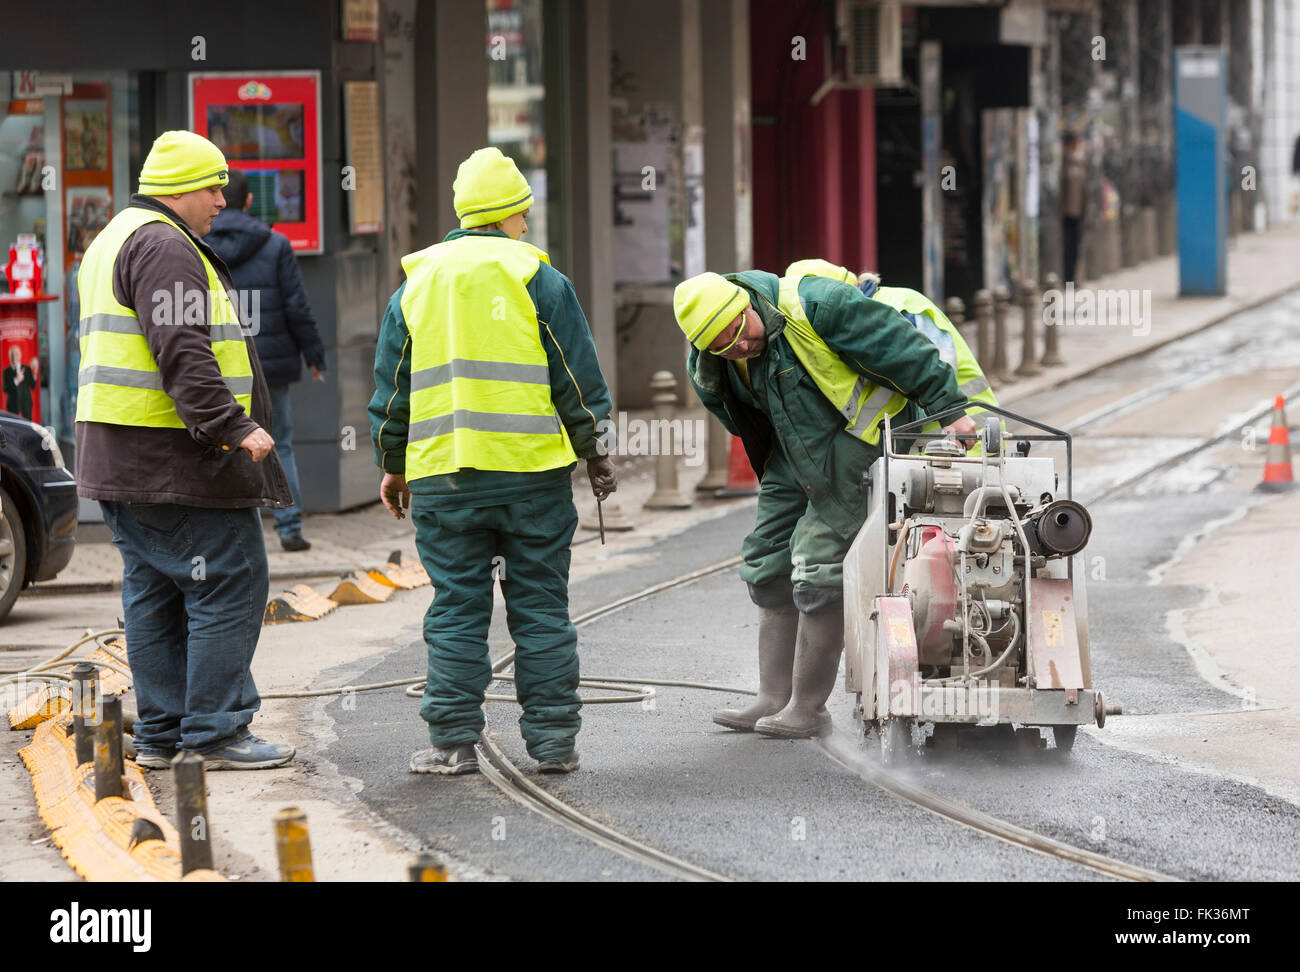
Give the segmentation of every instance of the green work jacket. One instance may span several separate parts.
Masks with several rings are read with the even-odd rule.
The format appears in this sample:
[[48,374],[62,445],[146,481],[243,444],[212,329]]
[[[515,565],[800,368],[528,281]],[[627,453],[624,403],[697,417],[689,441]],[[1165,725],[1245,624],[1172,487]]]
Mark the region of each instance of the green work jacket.
[[[846,432],[844,418],[819,389],[784,337],[785,318],[777,310],[779,278],[764,271],[746,271],[725,276],[746,290],[767,331],[764,352],[748,361],[749,388],[730,361],[691,347],[686,374],[702,402],[732,434],[741,436],[750,462],[760,479],[770,459],[782,460],[801,483],[806,496],[821,518],[846,539],[859,530],[866,510],[860,476],[880,454],[880,449]],[[896,417],[899,424],[961,404],[966,400],[936,348],[894,309],[834,280],[808,275],[799,282],[798,294],[810,324],[823,341],[847,366],[875,382],[891,386],[910,400],[909,407]]]

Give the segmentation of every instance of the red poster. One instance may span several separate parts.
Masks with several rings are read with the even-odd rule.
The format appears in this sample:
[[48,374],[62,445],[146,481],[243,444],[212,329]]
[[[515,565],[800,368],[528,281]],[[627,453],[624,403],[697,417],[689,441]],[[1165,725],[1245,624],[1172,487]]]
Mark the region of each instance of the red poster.
[[4,410],[39,424],[41,420],[40,383],[40,367],[37,312],[38,300],[52,300],[54,297],[43,297],[21,302],[15,299],[0,301],[0,375],[2,379],[2,397],[0,403]]
[[319,71],[291,72],[190,74],[191,128],[214,142],[223,151],[230,166],[246,173],[254,199],[249,213],[288,237],[296,253],[321,253],[320,76]]

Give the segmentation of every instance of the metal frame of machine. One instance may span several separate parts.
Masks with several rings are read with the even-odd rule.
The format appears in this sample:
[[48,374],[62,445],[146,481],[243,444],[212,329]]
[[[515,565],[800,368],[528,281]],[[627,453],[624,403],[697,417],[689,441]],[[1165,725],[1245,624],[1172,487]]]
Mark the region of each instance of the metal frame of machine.
[[[973,402],[990,414],[981,435],[982,455],[971,455],[948,434],[922,431],[924,425],[962,415],[970,403],[894,428],[885,418],[884,452],[863,478],[869,493],[869,514],[844,561],[846,689],[857,694],[857,713],[864,734],[879,733],[883,761],[891,764],[911,754],[913,727],[934,723],[932,742],[941,752],[955,748],[959,727],[1001,727],[1034,749],[1045,744],[1037,727],[1053,727],[1057,749],[1069,751],[1079,725],[1105,725],[1105,696],[1092,687],[1084,571],[1073,563],[1092,531],[1088,512],[1072,499],[1072,444],[1070,434],[998,407]],[[1053,458],[1029,458],[1030,442],[1064,442],[1066,455],[1065,496],[1057,499],[1059,480]],[[1001,415],[1040,432],[1018,435],[1018,455],[1005,455]],[[895,451],[902,438],[925,445],[921,455]]]

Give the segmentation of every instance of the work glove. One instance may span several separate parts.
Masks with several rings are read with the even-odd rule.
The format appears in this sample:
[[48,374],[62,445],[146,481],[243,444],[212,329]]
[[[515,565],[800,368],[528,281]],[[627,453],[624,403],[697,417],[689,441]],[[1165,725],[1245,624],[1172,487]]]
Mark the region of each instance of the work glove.
[[614,465],[611,459],[606,456],[600,456],[587,459],[587,474],[594,494],[598,500],[602,501],[611,493],[617,490],[617,477]]

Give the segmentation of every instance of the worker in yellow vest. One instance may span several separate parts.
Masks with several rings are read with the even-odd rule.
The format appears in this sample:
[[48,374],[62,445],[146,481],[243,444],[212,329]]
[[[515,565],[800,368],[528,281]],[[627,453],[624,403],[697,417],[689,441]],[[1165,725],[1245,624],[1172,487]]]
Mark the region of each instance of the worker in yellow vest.
[[133,733],[140,766],[164,770],[181,748],[203,754],[207,769],[259,769],[283,765],[294,756],[293,746],[259,740],[248,728],[261,702],[250,672],[268,593],[269,573],[258,507],[286,508],[291,502],[286,476],[273,450],[269,395],[252,337],[258,322],[239,318],[228,269],[202,239],[225,202],[221,190],[228,179],[227,163],[217,145],[190,131],[170,131],[157,137],[142,167],[138,191],[87,248],[78,274],[81,355],[76,416],[78,493],[99,501],[124,565],[122,594],[128,655],[139,714]]
[[402,258],[406,280],[391,298],[380,329],[375,366],[376,391],[369,407],[376,462],[384,471],[380,497],[392,515],[401,519],[410,505],[419,553],[436,593],[423,623],[429,666],[421,710],[432,747],[414,753],[409,768],[416,773],[461,774],[478,770],[474,747],[484,727],[483,696],[492,677],[487,644],[495,582],[499,578],[515,647],[515,685],[523,710],[520,731],[541,772],[563,774],[579,767],[575,741],[580,725],[578,640],[568,612],[569,549],[578,519],[572,496],[571,471],[582,457],[595,495],[602,499],[617,487],[608,431],[611,400],[586,320],[570,281],[550,266],[547,254],[521,239],[534,195],[513,161],[493,147],[475,151],[459,168],[452,192],[460,226],[441,242]]
[[[824,705],[834,684],[843,643],[842,561],[867,514],[867,502],[860,490],[862,475],[881,453],[882,421],[887,414],[901,423],[957,406],[966,400],[939,351],[890,305],[864,297],[857,289],[818,275],[777,276],[759,270],[723,276],[709,272],[684,281],[673,294],[676,319],[691,346],[686,373],[704,405],[741,441],[760,482],[755,527],[743,540],[741,576],[759,610],[759,693],[751,706],[717,711],[713,721],[730,728],[792,739],[829,733],[832,721]],[[976,423],[964,415],[947,428],[957,435],[973,435]]]
[[[879,275],[867,271],[856,275],[846,268],[825,260],[815,258],[795,261],[787,268],[785,277],[800,277],[810,274],[841,281],[856,287],[867,297],[884,303],[898,311],[939,350],[941,358],[955,371],[960,390],[972,401],[978,401],[997,406],[997,399],[978,361],[957,328],[935,304],[920,292],[908,288],[882,287]],[[976,407],[967,410],[967,415],[974,417],[984,410]],[[938,425],[926,425],[925,431],[938,431]]]

